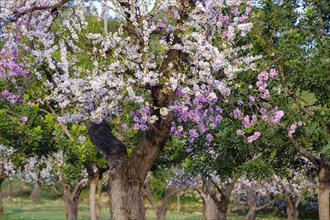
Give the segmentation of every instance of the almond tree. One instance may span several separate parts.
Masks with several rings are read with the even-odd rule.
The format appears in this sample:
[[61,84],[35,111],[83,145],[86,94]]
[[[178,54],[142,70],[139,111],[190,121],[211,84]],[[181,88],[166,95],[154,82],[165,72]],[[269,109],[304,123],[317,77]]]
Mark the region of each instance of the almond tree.
[[[117,24],[111,33],[102,25],[97,25],[104,16],[96,13],[92,6],[88,14],[83,0],[78,0],[72,8],[65,7],[69,0],[29,0],[24,2],[12,1],[1,2],[1,12],[0,17],[3,27],[1,38],[5,43],[6,48],[15,47],[15,51],[25,56],[29,61],[26,66],[30,73],[45,82],[51,91],[50,99],[55,100],[64,113],[59,119],[62,122],[81,122],[86,123],[92,142],[106,158],[110,168],[110,207],[112,219],[145,219],[143,185],[145,177],[162,150],[170,134],[187,137],[191,144],[198,138],[204,138],[210,142],[214,137],[207,131],[214,128],[222,121],[222,107],[237,109],[234,113],[235,118],[242,121],[244,128],[250,127],[259,118],[277,123],[284,113],[275,109],[273,105],[262,106],[257,103],[270,97],[266,82],[275,75],[274,69],[258,75],[257,88],[243,84],[236,74],[255,69],[254,61],[261,58],[250,53],[250,45],[239,42],[252,28],[252,24],[247,21],[251,9],[249,4],[238,0],[219,1],[215,0],[202,1],[194,0],[138,1],[124,0],[104,2],[102,12],[112,10],[117,16]],[[240,94],[246,101],[249,97],[238,92],[244,87],[259,93],[250,106],[254,111],[253,115],[239,110],[238,103],[232,103],[227,107],[229,93]],[[128,130],[135,135],[137,142],[132,146],[127,146],[121,139],[122,130]],[[253,142],[259,138],[261,132],[250,129],[247,135],[247,142]],[[133,109],[128,113],[126,106]],[[4,73],[10,76],[10,70]]]
[[[154,173],[150,172],[146,180],[144,190],[145,195],[155,212],[158,220],[165,220],[168,209],[170,202],[171,197],[176,194],[190,188],[194,185],[194,181],[183,172],[177,168],[168,169],[158,170]],[[160,187],[163,192],[161,193],[162,195],[160,204],[158,205],[154,195],[156,190],[154,186],[158,186],[161,185]]]
[[279,194],[283,196],[287,204],[287,214],[288,220],[297,220],[299,212],[298,211],[298,207],[301,201],[305,196],[314,195],[315,193],[316,185],[315,181],[308,179],[301,171],[297,171],[291,170],[289,176],[285,178],[280,177],[275,175],[273,177],[274,186],[276,187]]
[[50,175],[51,167],[46,157],[42,155],[41,159],[36,156],[32,156],[34,157],[27,158],[27,160],[23,168],[18,175],[23,179],[28,182],[32,182],[33,184],[32,190],[30,195],[30,199],[34,201],[39,200],[40,196],[40,191],[41,185],[45,183],[47,184],[51,184],[51,180]]

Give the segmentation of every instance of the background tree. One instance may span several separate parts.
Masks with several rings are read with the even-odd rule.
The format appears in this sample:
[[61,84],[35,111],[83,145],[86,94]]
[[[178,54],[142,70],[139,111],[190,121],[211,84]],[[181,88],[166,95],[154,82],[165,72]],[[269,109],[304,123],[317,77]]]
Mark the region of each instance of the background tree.
[[[252,32],[254,39],[254,47],[258,52],[264,56],[267,66],[272,65],[278,70],[281,77],[282,84],[277,88],[280,95],[276,101],[277,105],[287,113],[285,118],[284,127],[280,133],[287,132],[288,136],[287,140],[291,142],[290,146],[294,146],[295,151],[312,162],[318,171],[318,181],[319,209],[320,219],[329,219],[329,177],[329,134],[328,130],[329,124],[329,71],[330,67],[329,56],[329,22],[326,22],[329,17],[330,8],[327,1],[310,1],[306,0],[302,1],[276,1],[267,0],[263,1],[257,1],[256,15],[254,19],[257,28]],[[303,126],[298,129],[301,124]]]

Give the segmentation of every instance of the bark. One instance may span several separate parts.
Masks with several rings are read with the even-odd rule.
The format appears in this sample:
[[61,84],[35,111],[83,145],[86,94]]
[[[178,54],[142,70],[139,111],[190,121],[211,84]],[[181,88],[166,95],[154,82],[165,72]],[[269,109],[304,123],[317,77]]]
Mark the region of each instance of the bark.
[[102,174],[98,182],[97,187],[97,196],[96,211],[96,219],[99,220],[101,215],[100,211],[101,212],[102,191],[102,180],[103,182]]
[[180,194],[178,191],[176,195],[177,195],[177,212],[180,212],[181,210],[180,198]]
[[39,181],[40,180],[36,180],[33,185],[31,193],[30,198],[32,201],[38,201],[40,198],[40,191],[41,185]]
[[11,178],[7,179],[9,180],[9,186],[8,197],[11,198],[13,197],[13,187]]
[[322,220],[329,220],[330,218],[329,198],[330,194],[330,175],[329,166],[321,166],[319,170],[318,177],[318,194],[319,214],[319,219]]
[[205,198],[203,204],[205,205],[204,210],[205,214],[205,219],[210,220],[219,220],[220,218],[220,212],[218,210],[216,203],[215,204],[214,200],[210,197],[206,199]]
[[287,199],[287,216],[288,220],[298,220],[298,206],[297,208],[290,199]]
[[246,213],[245,220],[255,220],[256,218],[256,212],[254,208],[252,207],[253,208],[250,207],[247,214]]
[[98,177],[97,176],[93,178],[90,182],[90,206],[91,220],[95,220],[97,219],[96,214],[96,188],[98,180]]
[[144,198],[142,188],[144,184],[137,180],[136,181],[135,177],[127,175],[124,173],[120,173],[122,174],[115,177],[110,178],[109,184],[110,186],[109,193],[110,197],[110,201],[111,219],[117,220],[140,219],[146,219],[146,216],[144,204]]
[[62,183],[63,187],[64,188],[62,197],[64,201],[64,206],[67,220],[77,220],[78,218],[78,213],[79,197],[83,189],[86,185],[87,184],[86,181],[80,181],[73,187],[65,183]]
[[67,213],[66,214],[67,220],[77,220],[78,218],[78,200],[79,202],[78,198],[72,198],[74,199],[69,199],[65,201],[65,205],[67,209]]
[[254,220],[256,217],[256,210],[255,212],[256,204],[256,197],[252,188],[248,187],[248,192],[247,196],[248,200],[248,212],[245,217],[245,220]]
[[4,212],[3,207],[3,195],[2,188],[2,184],[4,180],[4,179],[0,177],[0,216],[3,216]]
[[219,220],[226,220],[227,218],[227,212],[229,203],[230,195],[228,200],[227,196],[223,196],[222,194],[221,198],[219,212]]

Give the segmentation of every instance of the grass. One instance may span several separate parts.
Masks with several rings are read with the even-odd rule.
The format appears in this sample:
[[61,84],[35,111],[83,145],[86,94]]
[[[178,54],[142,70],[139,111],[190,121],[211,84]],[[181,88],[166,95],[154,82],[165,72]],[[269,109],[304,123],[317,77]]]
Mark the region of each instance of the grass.
[[[29,198],[31,187],[31,185],[21,182],[15,181],[14,188],[15,193],[13,198],[4,198],[4,216],[0,217],[0,220],[16,220],[20,219],[29,220],[66,220],[64,209],[63,200],[55,195],[50,190],[42,190],[41,200],[37,201],[31,201]],[[176,198],[173,198],[167,214],[167,220],[198,220],[202,218],[202,203],[201,199],[194,196],[194,194],[188,195],[181,197],[181,212],[176,212]],[[88,190],[84,190],[80,197],[79,203],[78,220],[86,220],[90,219],[89,200]],[[101,220],[106,220],[110,219],[109,202],[106,192],[102,193],[101,214]],[[278,217],[271,214],[257,214],[257,220],[282,220],[287,219],[284,217]],[[236,213],[229,212],[227,220],[240,220],[244,219],[244,213]],[[150,204],[146,202],[147,210],[147,219],[152,220],[156,219],[155,213],[151,208]],[[304,216],[300,216],[300,219],[308,220]],[[4,183],[4,188],[8,188],[6,181]]]

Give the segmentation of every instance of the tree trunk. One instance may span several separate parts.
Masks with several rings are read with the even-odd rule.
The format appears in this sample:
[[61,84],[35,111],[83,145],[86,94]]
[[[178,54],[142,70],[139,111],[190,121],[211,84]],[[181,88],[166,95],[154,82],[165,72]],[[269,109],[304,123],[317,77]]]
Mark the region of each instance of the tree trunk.
[[64,201],[64,206],[67,220],[77,220],[78,216],[78,211],[79,197],[84,187],[85,187],[87,183],[88,182],[83,179],[79,181],[78,180],[74,187],[64,182],[62,182],[63,188],[64,188],[63,192],[62,197]]
[[319,214],[319,219],[322,220],[330,220],[330,209],[329,205],[330,187],[330,176],[329,167],[323,166],[321,166],[318,175],[318,194]]
[[249,207],[248,213],[246,214],[245,219],[246,220],[255,220],[256,218],[256,212],[254,208],[253,207]]
[[78,214],[78,204],[79,200],[74,198],[75,199],[69,199],[65,201],[66,205],[67,212],[66,214],[67,220],[77,220]]
[[180,212],[181,210],[180,198],[180,194],[178,191],[176,195],[177,195],[177,212]]
[[230,197],[232,189],[234,184],[230,185],[229,185],[227,189],[228,191],[228,195],[225,195],[227,196],[221,194],[220,204],[219,211],[219,220],[226,220],[227,218],[227,213],[229,202]]
[[218,210],[218,208],[216,204],[212,198],[211,197],[204,199],[203,205],[204,203],[205,207],[203,209],[205,213],[204,212],[205,219],[210,220],[216,220],[220,219],[220,214]]
[[291,202],[293,201],[288,201],[287,199],[287,216],[288,220],[298,220],[298,210],[296,206]]
[[110,214],[112,220],[134,220],[132,219],[141,220],[146,219],[146,213],[144,203],[144,198],[142,188],[144,183],[138,181],[126,174],[122,173],[118,173],[119,175],[115,177],[111,177],[109,182],[110,208],[111,212]]
[[102,174],[98,181],[97,186],[97,198],[96,202],[97,200],[96,209],[96,219],[99,220],[101,215],[101,210],[102,188],[102,184],[103,186],[102,181],[103,181]]
[[9,182],[9,188],[8,193],[8,197],[11,198],[13,197],[13,192],[12,179],[10,178],[8,178]]
[[40,198],[40,190],[41,186],[39,180],[36,180],[33,185],[31,193],[30,198],[32,201],[38,201]]
[[97,184],[98,178],[96,175],[90,182],[90,198],[89,196],[90,202],[90,208],[91,220],[95,220],[97,219],[96,214],[96,186]]
[[166,220],[167,208],[167,206],[163,206],[159,207],[156,213],[157,217],[157,220]]
[[2,186],[2,182],[5,180],[2,178],[0,178],[0,216],[3,216],[4,212],[3,207],[3,197]]

